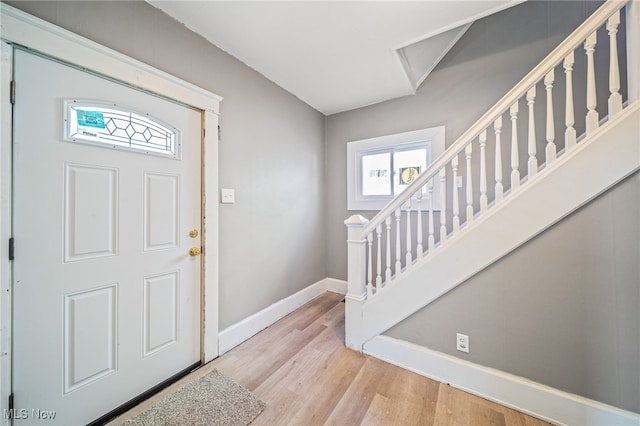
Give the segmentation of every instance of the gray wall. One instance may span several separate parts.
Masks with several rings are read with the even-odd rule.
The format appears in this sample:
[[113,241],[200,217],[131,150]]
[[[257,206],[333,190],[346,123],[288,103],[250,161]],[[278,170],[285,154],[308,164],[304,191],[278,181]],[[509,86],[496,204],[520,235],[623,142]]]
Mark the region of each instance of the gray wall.
[[[640,175],[637,174],[435,302],[388,331],[386,335],[411,342],[636,412],[640,412],[640,315],[637,310],[640,305]],[[446,125],[446,144],[450,144],[500,98],[536,64],[601,4],[594,2],[553,2],[531,1],[478,21],[473,25],[425,81],[416,95],[330,116],[327,120],[327,216],[328,276],[346,280],[346,229],[342,222],[353,213],[371,218],[376,212],[346,211],[346,143],[354,140],[441,125]],[[595,74],[605,80],[598,95],[600,116],[606,115],[608,51],[606,33],[602,30],[598,35]],[[584,56],[577,49],[574,82],[578,136],[584,131],[585,93],[577,88],[585,87]],[[563,112],[564,75],[560,67],[556,72],[554,108]],[[455,332],[470,335],[471,354],[467,355],[455,350]],[[544,119],[538,119],[538,164],[544,162]],[[536,117],[544,117],[545,95],[543,85],[537,85]],[[558,149],[563,148],[563,123],[556,123]],[[510,142],[510,123],[505,115],[503,141]],[[526,140],[526,119],[519,121],[520,141]],[[509,166],[506,159],[503,174],[508,189]],[[520,100],[520,118],[526,118],[526,104]],[[521,150],[521,166],[526,164],[526,150]],[[477,183],[478,169],[475,163],[474,178]],[[620,61],[623,73],[625,60],[623,54]],[[510,151],[503,152],[503,159],[508,158]],[[624,52],[624,39],[619,49]]]
[[[363,108],[329,116],[327,120],[327,196],[326,209],[327,219],[328,277],[345,280],[347,275],[346,230],[343,221],[354,213],[371,218],[376,212],[347,211],[346,174],[346,143],[355,140],[442,125],[446,128],[446,146],[454,141],[600,5],[600,2],[586,1],[555,2],[530,1],[475,22],[428,77],[414,96],[404,97]],[[539,164],[544,160],[544,113],[545,101],[544,88],[538,85],[536,106]],[[556,110],[563,111],[564,76],[560,70],[556,70],[555,100]],[[526,141],[526,103],[521,99],[520,107],[519,133],[521,141]],[[586,111],[584,95],[576,90],[576,117],[583,117]],[[509,150],[503,153],[503,170],[505,190],[509,188]],[[505,114],[504,122],[503,143],[507,147],[510,140],[510,121]],[[599,110],[605,111],[607,84],[599,86],[603,91],[599,96]],[[558,150],[563,147],[563,123],[556,123]],[[607,49],[606,34],[599,34],[599,50]],[[598,60],[597,75],[606,77],[607,68]],[[576,54],[576,70],[580,66],[584,69],[585,56]],[[521,174],[526,167],[526,149],[521,149]],[[492,158],[493,137],[489,134],[487,158]],[[579,82],[586,77],[574,74],[574,87],[586,87]],[[584,131],[584,120],[577,120],[576,125],[579,135]],[[488,180],[493,179],[493,167],[489,167]],[[474,170],[474,179],[478,183],[479,170]],[[599,51],[600,58],[606,58],[608,53]],[[492,185],[489,185],[489,198],[493,195]],[[479,160],[476,147],[475,166]],[[460,173],[465,174],[463,161]]]
[[8,4],[209,90],[224,97],[221,107],[220,186],[236,189],[236,205],[220,205],[220,327],[225,328],[313,283],[326,277],[325,221],[323,214],[324,184],[324,116],[273,83],[145,2],[48,2],[18,2]]
[[[640,172],[632,176],[458,287],[385,333],[389,336],[408,341],[487,366],[528,378],[541,383],[635,412],[640,412],[640,265]],[[470,353],[466,354],[455,350],[455,332],[470,335]]]

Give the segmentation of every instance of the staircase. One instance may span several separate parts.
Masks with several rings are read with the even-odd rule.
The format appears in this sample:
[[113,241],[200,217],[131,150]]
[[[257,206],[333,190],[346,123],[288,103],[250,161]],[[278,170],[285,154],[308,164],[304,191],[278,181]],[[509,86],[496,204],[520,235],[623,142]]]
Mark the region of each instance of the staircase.
[[[346,345],[360,352],[367,343],[495,262],[633,173],[640,168],[640,3],[608,0],[457,140],[401,194],[369,221],[356,214],[345,221],[348,231],[348,293],[346,299]],[[618,65],[623,39],[627,47],[626,64]],[[596,74],[597,64],[607,62],[608,72]],[[619,32],[621,16],[626,17],[626,32]],[[440,211],[434,211],[432,199],[441,199]]]

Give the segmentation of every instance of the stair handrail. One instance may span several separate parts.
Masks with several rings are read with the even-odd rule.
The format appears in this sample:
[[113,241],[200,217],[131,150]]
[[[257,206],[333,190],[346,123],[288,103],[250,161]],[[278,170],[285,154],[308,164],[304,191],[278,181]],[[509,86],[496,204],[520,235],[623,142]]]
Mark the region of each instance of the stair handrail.
[[586,38],[598,29],[615,13],[624,7],[630,0],[607,0],[601,7],[588,18],[524,77],[452,144],[422,173],[398,196],[391,201],[369,221],[368,225],[362,229],[361,235],[365,238],[372,232],[388,217],[405,204],[410,198],[442,169],[470,143],[489,127],[530,89],[538,83],[548,73],[584,42]]

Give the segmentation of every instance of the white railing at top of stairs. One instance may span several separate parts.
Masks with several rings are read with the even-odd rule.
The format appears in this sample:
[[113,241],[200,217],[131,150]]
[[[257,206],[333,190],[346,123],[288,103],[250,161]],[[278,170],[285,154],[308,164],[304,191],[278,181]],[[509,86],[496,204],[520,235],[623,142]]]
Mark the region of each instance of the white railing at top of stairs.
[[[460,137],[438,158],[400,195],[393,200],[370,221],[360,216],[353,216],[344,222],[349,229],[349,284],[348,299],[362,303],[367,299],[381,295],[403,275],[435,251],[443,249],[448,241],[467,229],[490,210],[500,205],[507,196],[514,193],[552,165],[557,157],[575,149],[577,142],[574,115],[573,69],[578,48],[582,45],[586,56],[586,136],[599,127],[599,114],[597,110],[594,56],[597,30],[604,26],[610,39],[608,116],[610,120],[623,110],[618,61],[618,27],[620,23],[620,10],[627,2],[610,0],[605,3],[570,35]],[[558,152],[555,142],[555,120],[561,115],[553,110],[553,86],[556,79],[555,70],[561,64],[565,74],[564,149]],[[543,83],[546,96],[546,142],[544,164],[538,165],[536,146],[536,121],[534,109],[537,83]],[[505,192],[502,177],[502,141],[503,115],[511,122],[510,161],[511,169],[509,190]],[[527,103],[528,127],[526,146],[520,147],[517,129],[520,99],[524,97]],[[493,191],[488,191],[486,150],[488,138],[493,145]],[[464,222],[460,211],[458,168],[466,170],[466,181],[462,189],[465,195]],[[477,140],[480,152],[477,182],[473,181],[472,171],[473,145]],[[519,151],[525,149],[528,154],[525,179],[520,176]],[[438,217],[434,214],[433,197],[435,192],[439,192],[441,206]],[[474,184],[479,188],[479,202],[474,205]],[[462,166],[459,162],[461,152],[464,157]],[[435,225],[436,218],[440,222],[436,233]],[[451,207],[451,215],[447,214],[447,205]],[[452,224],[446,223],[449,215]],[[447,194],[452,198],[447,204]],[[412,232],[412,221],[416,226]],[[426,236],[426,248],[423,240]]]

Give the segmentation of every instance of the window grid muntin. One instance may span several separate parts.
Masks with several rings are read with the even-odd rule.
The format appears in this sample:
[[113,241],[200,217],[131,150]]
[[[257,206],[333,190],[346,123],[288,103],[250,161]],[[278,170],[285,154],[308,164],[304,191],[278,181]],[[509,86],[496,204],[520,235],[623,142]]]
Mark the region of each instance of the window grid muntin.
[[[180,159],[181,155],[179,134],[176,128],[148,115],[120,107],[112,103],[86,102],[75,100],[65,102],[65,137],[67,141],[87,143],[108,148],[129,150],[134,152]],[[78,121],[79,111],[103,114],[103,125],[99,127],[88,125],[81,125]]]
[[[396,176],[394,160],[394,153],[398,152],[407,151],[418,149],[425,149],[426,159],[426,167],[421,170],[420,173],[424,172],[431,163],[431,141],[425,140],[403,144],[397,144],[361,150],[357,151],[357,164],[356,171],[358,178],[358,185],[356,191],[356,198],[360,200],[390,200],[401,194],[402,191],[396,193],[396,186],[399,186],[395,181],[400,179]],[[391,182],[390,189],[391,193],[387,195],[364,195],[363,192],[364,182],[363,184],[364,175],[363,164],[362,160],[364,156],[374,155],[383,153],[390,153],[390,164]],[[423,188],[423,194],[426,194],[426,188]],[[409,185],[402,185],[406,187],[403,190]]]

